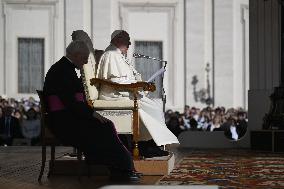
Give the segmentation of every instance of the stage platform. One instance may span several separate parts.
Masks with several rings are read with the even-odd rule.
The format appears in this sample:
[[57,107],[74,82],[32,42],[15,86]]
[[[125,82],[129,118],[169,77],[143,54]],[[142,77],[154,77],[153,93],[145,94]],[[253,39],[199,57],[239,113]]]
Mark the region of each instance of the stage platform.
[[[119,184],[121,189],[126,185],[136,185],[132,188],[141,188],[141,185],[149,188],[158,189],[157,185],[164,185],[161,187],[170,188],[174,188],[181,183],[178,179],[188,179],[185,183],[187,187],[194,187],[191,185],[198,185],[197,188],[208,185],[218,185],[218,181],[212,183],[212,180],[216,180],[214,175],[209,174],[207,170],[213,171],[208,167],[196,167],[196,161],[191,162],[185,167],[180,163],[181,167],[176,165],[183,159],[187,160],[193,158],[197,158],[203,165],[202,158],[214,157],[217,154],[221,154],[219,159],[222,158],[226,160],[235,159],[236,163],[235,169],[239,171],[242,170],[242,166],[238,167],[238,163],[240,158],[247,160],[252,156],[256,157],[257,153],[248,149],[202,149],[182,148],[174,145],[169,148],[174,153],[175,161],[174,165],[178,168],[173,170],[169,177],[163,177],[162,175],[152,176],[144,175],[139,183],[115,183],[109,181],[108,176],[92,175],[89,177],[83,175],[79,181],[78,174],[68,175],[54,175],[48,178],[47,179],[48,165],[48,160],[41,184],[38,183],[37,179],[39,174],[41,163],[41,147],[28,147],[24,146],[18,147],[0,147],[0,189],[90,189],[94,189],[106,186],[116,186],[114,187],[106,187],[110,189],[118,186]],[[63,158],[64,154],[72,152],[72,148],[58,147],[56,150],[56,159],[58,160]],[[191,169],[192,167],[193,170],[192,174],[196,176],[198,169],[201,174],[208,174],[203,181],[201,184],[199,179],[192,179],[190,174],[183,172]],[[217,158],[213,158],[206,162],[211,165],[215,163],[223,168],[223,166]],[[245,182],[240,171],[237,178],[241,177],[240,183]],[[212,170],[221,172],[224,170],[214,167],[213,165]],[[275,155],[270,152],[266,154],[261,153],[262,156],[270,156]],[[282,154],[276,154],[279,161],[279,157],[283,158]],[[281,178],[282,172],[278,172]],[[50,149],[48,149],[48,156],[50,151]],[[178,176],[179,172],[182,176]],[[229,164],[225,162],[227,166]],[[252,166],[250,169],[254,169]]]
[[[48,170],[49,166],[47,161],[44,174],[40,185],[37,180],[39,174],[41,163],[41,146],[34,147],[26,146],[12,146],[10,147],[0,147],[0,188],[3,189],[47,189],[79,189],[98,188],[106,185],[125,184],[129,183],[113,183],[108,180],[108,176],[104,176],[96,175],[90,177],[84,176],[81,177],[80,182],[77,175],[55,175],[48,178],[47,177]],[[137,185],[154,185],[158,180],[162,178],[162,175],[150,176],[145,175]],[[72,152],[72,148],[64,147],[56,147],[56,159],[60,159],[66,154]],[[50,150],[48,147],[47,154],[47,160],[51,159],[49,158]],[[175,158],[175,159],[177,163],[177,158]]]
[[[53,172],[54,175],[74,175],[72,176],[81,175],[104,176],[106,176],[110,174],[108,169],[106,166],[100,165],[88,165],[83,161],[79,162],[76,157],[71,157],[68,155],[57,158],[56,160],[55,160]],[[136,170],[146,176],[162,176],[170,174],[170,173],[173,169],[175,164],[175,157],[174,153],[170,153],[170,155],[168,156],[148,158],[138,160],[134,160],[134,165]]]

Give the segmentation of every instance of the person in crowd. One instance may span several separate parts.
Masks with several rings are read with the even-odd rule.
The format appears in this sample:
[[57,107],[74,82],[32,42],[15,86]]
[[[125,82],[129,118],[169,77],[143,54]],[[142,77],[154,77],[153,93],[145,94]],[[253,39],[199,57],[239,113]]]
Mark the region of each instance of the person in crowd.
[[194,119],[196,118],[194,118],[190,119],[190,123],[189,121],[190,126],[190,130],[193,131],[197,131],[198,129],[198,124],[196,120]]
[[183,120],[179,120],[183,122],[184,131],[185,130],[189,130],[191,128],[190,121],[192,119],[190,115],[190,113],[186,118],[183,114],[182,119]]
[[176,116],[178,119],[179,125],[178,123],[179,127],[179,131],[180,130],[184,131],[188,129],[185,127],[184,118],[182,117],[184,117],[181,113],[180,115],[177,111]]
[[217,107],[214,112],[215,112],[215,115],[222,115],[222,111],[220,107]]
[[190,111],[191,111],[191,117],[196,121],[197,121],[200,111],[198,108],[194,107],[192,107]]
[[224,135],[229,139],[231,140],[235,140],[235,141],[239,139],[239,127],[238,127],[236,118],[235,118],[232,116],[230,116],[227,121],[227,122],[223,124],[224,131]]
[[2,107],[6,107],[10,106],[8,101],[5,99],[2,101]]
[[17,118],[19,120],[20,126],[23,121],[23,116],[20,110],[19,109],[15,109],[15,112],[14,110],[13,116]]
[[20,103],[18,109],[19,110],[21,114],[23,119],[26,119],[26,111],[24,105],[24,103]]
[[[138,143],[139,148],[142,156],[150,157],[151,156],[162,156],[170,154],[166,151],[161,150],[158,146],[175,143],[179,143],[177,137],[166,127],[165,121],[164,114],[162,110],[162,104],[158,101],[151,99],[147,97],[141,92],[141,98],[139,99],[141,106],[138,111],[139,111],[140,118],[141,122],[139,140],[142,141]],[[141,80],[141,76],[133,66],[133,65],[128,62],[127,55],[128,49],[131,44],[129,35],[126,31],[122,30],[115,30],[112,34],[110,44],[106,49],[100,60],[98,68],[98,73],[97,77],[101,79],[111,80],[111,81],[119,83],[133,83]],[[108,86],[101,86],[100,94],[98,99],[109,100],[127,99],[131,98],[132,94],[128,92],[119,91],[112,88]]]
[[247,128],[246,113],[242,111],[240,112],[238,112],[237,115],[237,121],[238,135],[238,139],[242,138],[245,134],[247,132]]
[[182,120],[181,120],[183,123],[183,130],[189,130],[190,128],[190,120],[192,117],[190,106],[186,105],[184,107],[184,112],[182,116]]
[[216,114],[213,118],[212,123],[213,124],[211,124],[207,127],[207,131],[211,131],[209,132],[216,131],[222,131],[223,129],[221,127],[222,122],[221,117],[219,114]]
[[165,114],[165,122],[167,126],[169,122],[173,113],[174,112],[170,109],[166,111]]
[[207,113],[205,109],[203,109],[200,113],[198,119],[197,118],[198,127],[197,125],[198,130],[206,130],[210,121],[209,122],[209,117],[206,115]]
[[38,114],[34,108],[32,106],[26,113],[26,117],[27,117],[22,123],[22,133],[24,137],[31,140],[31,145],[35,145],[39,143],[41,130],[40,119],[38,118]]
[[125,147],[119,139],[113,123],[109,120],[97,113],[86,101],[82,79],[78,77],[75,69],[82,69],[83,65],[87,63],[90,51],[87,45],[82,41],[75,40],[70,43],[66,49],[66,56],[62,57],[59,61],[52,65],[46,74],[43,91],[47,101],[49,115],[48,119],[49,123],[48,125],[53,133],[63,144],[70,145],[79,149],[85,153],[86,160],[98,164],[106,164],[110,169],[112,179],[131,181],[139,181],[139,175],[135,172],[134,165],[131,154]]
[[184,130],[185,130],[183,126],[182,117],[184,115],[179,114],[179,112],[172,112],[170,115],[169,121],[167,122],[167,126],[170,131],[171,131],[177,138],[179,134]]
[[221,115],[225,115],[226,111],[226,108],[222,106],[220,107],[221,111]]
[[13,140],[16,138],[21,138],[22,136],[20,127],[18,119],[12,116],[13,111],[13,107],[9,106],[6,106],[4,109],[4,117],[3,115],[0,119],[0,135],[1,145],[7,146],[11,146],[13,144]]
[[190,111],[190,106],[186,105],[184,107],[184,113],[183,114],[186,119],[189,115]]
[[194,130],[194,131],[198,129],[197,127],[198,125],[197,121],[199,116],[198,116],[197,112],[200,111],[195,108],[195,107],[191,107],[193,108],[186,110],[188,111],[185,111],[183,116],[182,117],[184,125],[185,130]]

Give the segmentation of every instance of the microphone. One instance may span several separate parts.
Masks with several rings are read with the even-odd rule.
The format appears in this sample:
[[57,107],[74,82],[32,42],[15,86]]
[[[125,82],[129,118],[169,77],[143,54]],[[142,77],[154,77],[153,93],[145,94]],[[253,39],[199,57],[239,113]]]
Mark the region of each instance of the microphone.
[[150,59],[157,60],[159,59],[155,58],[141,54],[137,53],[133,53],[133,57],[138,58],[143,58]]
[[157,58],[152,57],[137,53],[133,53],[133,57],[136,58],[144,58],[149,59],[156,60],[160,62],[165,62],[167,61],[161,60]]
[[133,57],[138,58],[144,57],[146,56],[138,53],[133,53]]

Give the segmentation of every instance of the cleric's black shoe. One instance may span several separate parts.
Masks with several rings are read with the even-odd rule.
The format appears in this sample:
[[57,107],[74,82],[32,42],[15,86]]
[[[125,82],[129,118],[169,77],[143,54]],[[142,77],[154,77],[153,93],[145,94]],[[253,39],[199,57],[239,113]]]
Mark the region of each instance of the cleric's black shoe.
[[143,173],[138,172],[134,171],[134,175],[135,173],[140,179],[143,175]]
[[123,173],[119,175],[112,175],[110,176],[110,180],[116,182],[131,182],[136,183],[140,181],[140,176],[134,172],[131,172],[127,173]]
[[120,169],[111,168],[110,170],[111,176],[110,174],[110,179],[111,181],[120,182],[135,182],[135,183],[140,181],[140,177],[141,177],[137,172],[133,171],[120,170]]

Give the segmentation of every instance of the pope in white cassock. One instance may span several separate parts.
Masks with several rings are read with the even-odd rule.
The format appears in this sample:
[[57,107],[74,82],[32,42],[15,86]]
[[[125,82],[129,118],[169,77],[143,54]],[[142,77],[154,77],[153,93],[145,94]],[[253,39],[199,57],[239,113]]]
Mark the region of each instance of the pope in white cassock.
[[[100,60],[97,74],[97,78],[109,80],[119,83],[133,83],[137,81],[141,80],[141,76],[135,69],[127,60],[127,53],[129,45],[131,44],[129,34],[125,31],[121,30],[117,30],[112,33],[111,38],[111,43],[106,49]],[[165,123],[164,115],[162,109],[162,103],[156,100],[153,100],[145,96],[145,94],[141,92],[141,98],[139,101],[140,105],[139,112],[141,122],[140,132],[140,136],[139,140],[144,140],[142,141],[153,139],[157,146],[175,143],[179,143],[177,138],[167,127]],[[108,100],[120,100],[124,98],[131,98],[131,94],[127,92],[123,92],[115,90],[107,86],[102,86],[99,95],[99,99]]]

